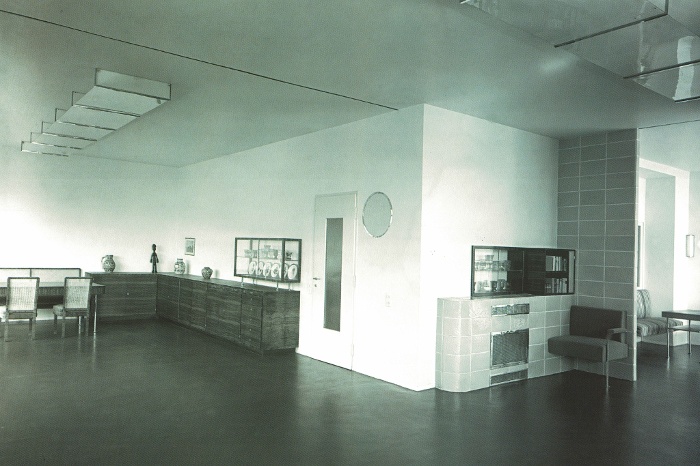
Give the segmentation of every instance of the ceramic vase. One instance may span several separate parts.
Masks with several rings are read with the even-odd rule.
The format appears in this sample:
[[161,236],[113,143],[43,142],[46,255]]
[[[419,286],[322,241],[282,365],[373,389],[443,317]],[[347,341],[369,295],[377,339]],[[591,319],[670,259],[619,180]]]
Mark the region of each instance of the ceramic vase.
[[213,271],[210,267],[204,267],[201,272],[204,279],[210,279],[212,275]]
[[185,272],[185,264],[182,258],[178,258],[175,263],[174,270],[175,274],[184,274]]
[[115,262],[113,258],[113,255],[106,255],[102,257],[102,266],[104,271],[107,272],[113,272],[115,268]]

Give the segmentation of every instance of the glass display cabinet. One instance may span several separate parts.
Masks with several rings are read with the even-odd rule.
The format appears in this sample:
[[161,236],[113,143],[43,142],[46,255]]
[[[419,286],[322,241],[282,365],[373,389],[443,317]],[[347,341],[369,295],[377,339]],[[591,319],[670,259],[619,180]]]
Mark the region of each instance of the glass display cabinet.
[[301,239],[275,238],[236,238],[235,243],[234,275],[238,277],[277,282],[290,283],[300,283],[301,269]]
[[523,248],[489,246],[472,246],[472,296],[476,297],[483,296],[497,296],[523,293],[524,253]]
[[472,246],[472,297],[492,297],[523,294],[542,296],[543,295],[574,294],[575,250],[564,249],[526,248],[501,246]]

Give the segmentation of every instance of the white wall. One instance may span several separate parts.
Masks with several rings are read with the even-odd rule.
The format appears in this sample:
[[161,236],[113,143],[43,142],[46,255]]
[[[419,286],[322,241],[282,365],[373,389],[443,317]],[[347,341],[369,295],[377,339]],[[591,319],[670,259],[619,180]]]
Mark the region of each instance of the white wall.
[[119,271],[150,271],[151,243],[158,243],[161,262],[165,265],[174,262],[176,253],[173,238],[173,219],[177,219],[174,189],[177,183],[177,170],[131,163],[80,157],[57,157],[16,152],[0,154],[0,223],[0,267],[79,267],[86,271],[101,271],[101,256],[113,254]]
[[646,213],[644,255],[644,285],[649,291],[652,301],[653,315],[660,317],[661,310],[672,309],[674,304],[673,288],[674,278],[674,225],[675,185],[673,177],[667,176],[656,178],[649,178],[646,182],[645,205]]
[[[558,163],[558,141],[552,139],[439,108],[426,106],[425,114],[423,174],[423,214],[421,234],[421,304],[422,328],[435,328],[435,312],[438,297],[471,297],[471,245],[499,245],[556,247]],[[435,334],[434,330],[422,343],[425,348],[435,348]]]
[[556,247],[558,144],[556,140],[427,105],[424,136],[423,195],[423,217],[422,240],[423,249],[422,282],[436,296],[471,296],[470,265],[472,245],[499,245]]
[[[273,144],[187,167],[182,170],[184,181],[179,196],[179,235],[196,237],[197,256],[186,258],[195,274],[205,265],[212,267],[219,278],[233,279],[234,238],[238,236],[289,237],[302,239],[301,304],[299,352],[313,357],[324,353],[312,331],[312,252],[314,200],[318,194],[358,192],[358,206],[353,370],[414,389],[429,388],[434,384],[434,369],[418,362],[421,358],[416,343],[417,335],[424,330],[418,324],[421,197],[422,105]],[[394,218],[388,233],[379,239],[366,234],[361,224],[361,209],[368,196],[375,191],[385,192],[393,203]],[[386,294],[391,296],[391,307],[384,306]]]

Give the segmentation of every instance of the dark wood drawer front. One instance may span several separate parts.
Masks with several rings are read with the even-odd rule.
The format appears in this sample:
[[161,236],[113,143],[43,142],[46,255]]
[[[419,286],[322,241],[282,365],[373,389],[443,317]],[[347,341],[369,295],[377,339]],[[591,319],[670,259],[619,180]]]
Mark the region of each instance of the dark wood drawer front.
[[177,321],[178,317],[179,299],[179,280],[173,277],[159,276],[157,284],[157,299],[156,306],[158,315],[172,320]]
[[105,285],[105,293],[98,298],[98,319],[116,319],[152,316],[156,309],[156,289],[157,275],[145,273],[89,273],[85,275],[92,277],[94,283]]
[[299,291],[283,290],[216,279],[206,280],[192,276],[174,276],[170,274],[158,274],[157,299],[158,315],[229,340],[258,352],[295,348],[298,344],[299,306]]

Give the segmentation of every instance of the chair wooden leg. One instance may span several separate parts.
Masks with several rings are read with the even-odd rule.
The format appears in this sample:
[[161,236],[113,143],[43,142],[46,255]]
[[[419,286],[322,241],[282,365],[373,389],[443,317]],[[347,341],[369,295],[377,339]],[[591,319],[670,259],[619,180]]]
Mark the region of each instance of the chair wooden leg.
[[62,317],[62,338],[65,338],[65,311]]
[[53,330],[54,335],[57,334],[57,316],[54,312],[53,320],[53,324],[54,332]]
[[9,331],[9,319],[7,314],[5,315],[4,332],[4,341],[6,342],[8,341]]
[[35,340],[36,334],[36,328],[37,324],[36,322],[36,318],[30,318],[31,338],[33,340]]

